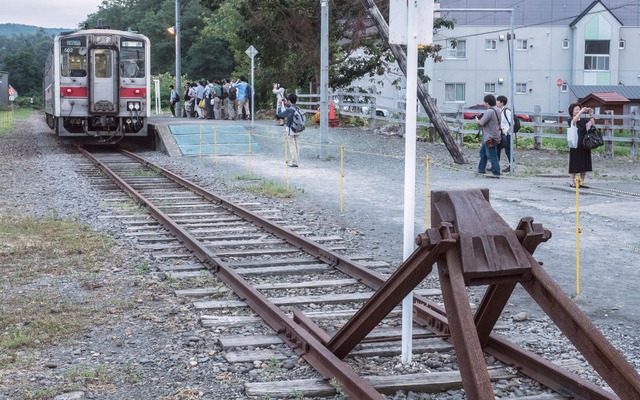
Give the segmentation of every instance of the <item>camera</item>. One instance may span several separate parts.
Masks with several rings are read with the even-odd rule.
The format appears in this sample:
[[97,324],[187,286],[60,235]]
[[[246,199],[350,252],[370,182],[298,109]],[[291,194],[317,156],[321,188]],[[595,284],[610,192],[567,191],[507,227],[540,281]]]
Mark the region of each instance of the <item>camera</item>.
[[478,114],[477,117],[478,119],[482,119],[484,114],[482,113]]

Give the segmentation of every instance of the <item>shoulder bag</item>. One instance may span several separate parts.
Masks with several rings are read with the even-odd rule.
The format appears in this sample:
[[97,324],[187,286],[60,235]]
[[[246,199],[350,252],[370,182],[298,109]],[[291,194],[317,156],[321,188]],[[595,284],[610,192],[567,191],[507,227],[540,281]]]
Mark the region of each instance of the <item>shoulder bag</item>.
[[583,147],[590,149],[594,149],[603,145],[604,141],[601,133],[599,129],[592,125],[589,129],[585,135],[583,139]]
[[577,148],[578,142],[578,135],[577,128],[572,122],[570,127],[567,130],[567,139],[568,147],[571,148]]

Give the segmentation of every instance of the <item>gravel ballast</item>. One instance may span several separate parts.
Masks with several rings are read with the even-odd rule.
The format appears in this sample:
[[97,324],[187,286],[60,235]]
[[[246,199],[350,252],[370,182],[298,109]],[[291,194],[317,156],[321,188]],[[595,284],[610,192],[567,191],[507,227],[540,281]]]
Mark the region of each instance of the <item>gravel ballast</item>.
[[[70,146],[64,144],[48,129],[42,116],[35,114],[28,120],[16,120],[16,130],[0,140],[0,213],[76,219],[115,240],[114,263],[101,269],[94,279],[102,284],[95,288],[80,288],[75,284],[40,279],[20,288],[3,285],[1,298],[27,290],[54,290],[62,297],[76,298],[91,297],[119,298],[127,306],[107,322],[51,346],[39,347],[23,357],[31,361],[0,372],[0,399],[58,398],[65,399],[244,399],[244,383],[278,378],[258,361],[239,365],[226,362],[212,330],[201,326],[189,299],[176,297],[158,270],[160,261],[138,251],[113,211],[104,201],[105,194],[82,172],[88,163]],[[492,207],[514,228],[520,218],[530,216],[554,233],[552,239],[538,247],[534,256],[631,363],[640,371],[640,295],[636,287],[640,281],[637,210],[640,187],[637,161],[626,159],[606,160],[594,155],[594,172],[586,178],[590,188],[580,189],[580,224],[581,294],[575,297],[575,195],[566,175],[568,155],[549,150],[516,152],[517,172],[495,180],[476,175],[477,149],[464,149],[470,164],[454,165],[443,144],[417,143],[415,234],[425,230],[426,155],[430,155],[429,190],[489,188]],[[290,224],[307,225],[319,235],[342,235],[353,254],[367,254],[396,266],[402,262],[403,215],[404,139],[396,134],[362,128],[332,128],[320,159],[319,132],[312,126],[303,132],[299,168],[285,169],[282,130],[270,122],[258,121],[252,134],[263,150],[250,156],[190,157],[172,157],[147,150],[140,155],[232,199],[261,203],[281,210]],[[519,288],[509,303],[499,324],[507,324],[511,339],[553,360],[578,360],[578,374],[601,384],[591,369],[529,297]],[[284,184],[298,192],[293,199],[257,198],[241,189],[247,182],[236,177],[250,174]],[[70,379],[70,371],[79,366],[94,370],[103,366],[108,372],[108,380]],[[284,361],[282,374],[314,374],[295,359]],[[527,380],[518,389],[505,385],[497,395],[506,397],[540,388]],[[412,366],[390,366],[398,371],[419,369],[420,362],[448,363],[421,355]],[[341,180],[340,145],[344,145],[344,175]],[[440,398],[464,398],[459,390]],[[435,273],[428,278],[437,286]],[[404,393],[389,398],[406,398]]]

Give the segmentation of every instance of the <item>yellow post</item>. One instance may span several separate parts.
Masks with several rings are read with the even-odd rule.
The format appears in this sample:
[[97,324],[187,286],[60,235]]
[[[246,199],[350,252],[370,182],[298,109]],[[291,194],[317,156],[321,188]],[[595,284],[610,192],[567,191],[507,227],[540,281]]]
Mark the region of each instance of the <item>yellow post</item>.
[[576,260],[576,296],[580,295],[580,267],[579,236],[581,231],[579,223],[579,196],[580,178],[576,175],[575,182],[575,194],[576,198],[575,201],[575,216],[576,214],[575,223],[575,228],[576,246],[575,250]]
[[214,125],[214,161],[216,165],[218,164],[218,160],[217,141],[217,129]]
[[249,174],[251,177],[252,173],[252,156],[251,139],[251,135],[252,133],[250,129],[248,132],[248,147],[249,145],[248,152],[248,166]]
[[287,140],[287,136],[285,136],[283,137],[284,141],[285,165],[285,174],[286,186],[287,192],[289,189],[288,168],[288,153]]
[[199,158],[202,158],[202,145],[203,141],[202,132],[202,124],[200,124],[200,135],[199,152]]
[[343,211],[343,192],[344,170],[344,145],[340,145],[340,187],[339,191],[340,209],[341,214]]
[[425,177],[426,181],[426,185],[425,208],[425,215],[426,229],[429,229],[430,217],[429,201],[430,197],[430,191],[429,184],[430,172],[429,170],[431,158],[432,157],[428,156],[425,158],[426,168]]

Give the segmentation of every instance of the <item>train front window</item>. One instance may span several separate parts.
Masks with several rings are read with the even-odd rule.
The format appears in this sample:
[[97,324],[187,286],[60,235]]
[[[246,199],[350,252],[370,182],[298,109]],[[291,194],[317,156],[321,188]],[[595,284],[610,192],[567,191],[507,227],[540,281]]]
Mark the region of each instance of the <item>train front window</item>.
[[122,77],[135,78],[141,78],[145,77],[145,51],[143,42],[130,40],[123,40],[121,45],[120,60],[120,71]]
[[112,77],[113,73],[112,68],[112,51],[103,49],[96,49],[94,55],[94,72],[96,78],[108,78]]
[[64,46],[61,49],[62,54],[61,59],[61,75],[67,77],[85,77],[87,74],[87,54],[86,47]]

